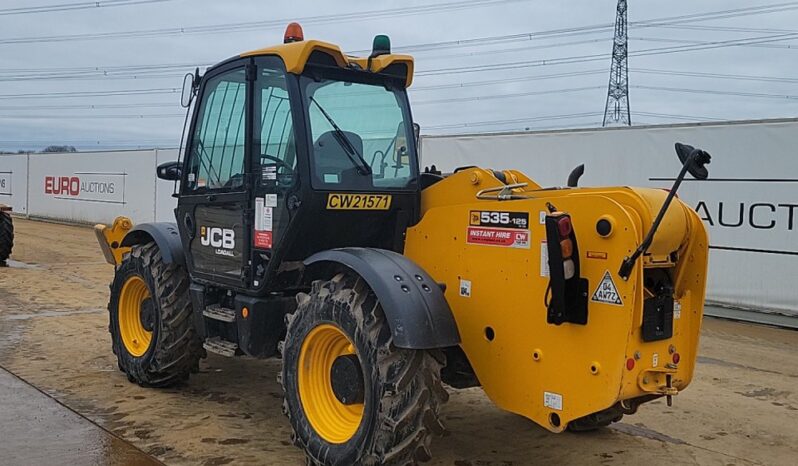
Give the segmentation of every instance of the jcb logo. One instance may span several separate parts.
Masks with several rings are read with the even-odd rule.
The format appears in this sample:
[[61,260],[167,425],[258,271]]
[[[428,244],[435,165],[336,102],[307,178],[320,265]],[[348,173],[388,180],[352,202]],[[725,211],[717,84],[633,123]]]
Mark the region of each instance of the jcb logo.
[[230,249],[235,249],[235,233],[232,229],[216,227],[208,227],[202,226],[200,229],[200,238],[202,246],[210,246],[215,248]]

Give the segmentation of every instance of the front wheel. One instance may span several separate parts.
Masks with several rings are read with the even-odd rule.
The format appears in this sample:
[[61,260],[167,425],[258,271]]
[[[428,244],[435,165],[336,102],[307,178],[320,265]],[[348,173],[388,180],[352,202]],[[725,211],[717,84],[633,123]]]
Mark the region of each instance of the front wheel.
[[284,392],[284,410],[292,425],[294,442],[306,452],[309,462],[320,465],[381,464],[404,465],[429,460],[432,434],[441,433],[443,428],[439,420],[439,408],[449,398],[441,383],[440,372],[444,357],[440,351],[402,349],[393,346],[392,335],[376,296],[359,277],[340,274],[326,282],[314,282],[311,293],[298,295],[298,310],[287,317],[287,335],[281,346],[283,365],[280,379]]
[[191,371],[196,368],[203,351],[193,326],[189,293],[189,276],[181,265],[164,263],[158,246],[153,242],[133,246],[116,271],[111,287],[111,296],[108,308],[110,316],[109,330],[112,338],[112,349],[117,356],[119,368],[126,373],[129,380],[144,386],[169,386],[187,379]]

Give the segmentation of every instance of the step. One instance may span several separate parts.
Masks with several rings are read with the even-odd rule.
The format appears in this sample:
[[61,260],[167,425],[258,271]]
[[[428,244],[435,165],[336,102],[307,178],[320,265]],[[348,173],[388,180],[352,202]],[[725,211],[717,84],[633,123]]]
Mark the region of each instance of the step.
[[209,306],[203,310],[203,316],[216,320],[230,323],[235,322],[235,312],[233,309],[225,308],[217,304]]
[[237,344],[217,337],[205,339],[203,346],[207,351],[224,356],[229,357],[235,356],[238,348]]

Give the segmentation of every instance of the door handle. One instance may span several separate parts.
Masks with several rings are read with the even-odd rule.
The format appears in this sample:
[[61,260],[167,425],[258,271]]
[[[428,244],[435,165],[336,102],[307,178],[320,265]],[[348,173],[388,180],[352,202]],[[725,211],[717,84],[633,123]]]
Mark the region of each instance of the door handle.
[[206,196],[206,200],[209,202],[212,202],[216,200],[216,195],[212,194],[210,194]]

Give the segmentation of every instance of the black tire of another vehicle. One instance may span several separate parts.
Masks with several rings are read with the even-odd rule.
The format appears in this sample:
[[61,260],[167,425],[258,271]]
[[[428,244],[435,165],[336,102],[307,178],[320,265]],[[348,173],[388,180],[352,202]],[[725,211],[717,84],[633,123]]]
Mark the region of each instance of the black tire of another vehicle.
[[0,263],[4,263],[10,256],[13,248],[14,238],[14,229],[11,216],[5,212],[0,212]]

